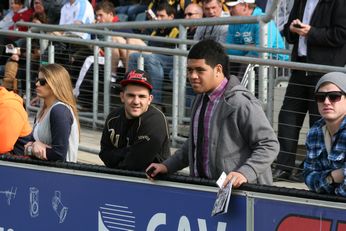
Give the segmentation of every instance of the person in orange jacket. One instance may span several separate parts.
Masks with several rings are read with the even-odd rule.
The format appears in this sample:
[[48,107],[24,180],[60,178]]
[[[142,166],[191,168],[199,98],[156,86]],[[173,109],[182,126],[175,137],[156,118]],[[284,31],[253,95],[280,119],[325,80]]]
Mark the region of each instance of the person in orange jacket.
[[20,155],[24,155],[24,145],[27,141],[32,130],[31,126],[28,119],[28,115],[23,106],[23,99],[18,95],[11,91],[9,91],[4,87],[0,86],[0,144],[0,154],[10,153]]

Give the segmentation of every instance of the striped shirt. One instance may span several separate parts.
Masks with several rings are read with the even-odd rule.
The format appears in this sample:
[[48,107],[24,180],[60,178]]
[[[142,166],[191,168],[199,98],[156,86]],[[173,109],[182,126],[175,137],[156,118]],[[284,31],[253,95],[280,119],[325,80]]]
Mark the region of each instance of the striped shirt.
[[346,177],[341,184],[328,184],[326,177],[331,173],[330,172],[337,169],[343,168],[344,176],[346,175],[346,164],[345,160],[346,148],[346,118],[345,116],[337,133],[331,138],[331,149],[329,154],[325,145],[323,128],[325,125],[324,119],[321,119],[315,123],[308,133],[306,142],[307,152],[307,157],[304,164],[305,176],[305,182],[310,190],[320,193],[336,194],[342,196],[346,196]]
[[[208,167],[209,159],[209,139],[210,141],[209,133],[211,122],[212,116],[216,109],[218,104],[221,100],[224,92],[228,83],[228,79],[224,77],[224,80],[220,84],[213,92],[208,95],[209,101],[206,108],[204,120],[204,136],[202,154],[203,152],[203,168],[206,176],[210,178],[210,171]],[[193,121],[193,137],[194,147],[198,146],[197,145],[198,127],[198,121],[201,108],[203,99],[197,109]],[[194,176],[198,176],[196,161],[196,156],[197,150],[195,147],[194,152]]]

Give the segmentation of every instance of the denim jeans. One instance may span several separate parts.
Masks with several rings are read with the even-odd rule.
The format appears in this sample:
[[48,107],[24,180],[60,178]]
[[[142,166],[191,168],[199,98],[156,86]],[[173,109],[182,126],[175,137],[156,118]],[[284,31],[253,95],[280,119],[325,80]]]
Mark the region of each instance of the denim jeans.
[[[150,77],[152,82],[153,87],[154,103],[162,103],[162,98],[163,82],[166,75],[171,79],[172,79],[173,56],[158,54],[142,54],[144,61],[144,71],[146,71]],[[132,53],[129,58],[128,65],[128,70],[137,69],[137,60],[141,53]]]
[[146,7],[148,6],[139,4],[135,4],[133,5],[128,5],[116,7],[116,13],[119,14],[124,14],[128,15],[128,21],[135,21],[137,14],[144,12],[148,8]]

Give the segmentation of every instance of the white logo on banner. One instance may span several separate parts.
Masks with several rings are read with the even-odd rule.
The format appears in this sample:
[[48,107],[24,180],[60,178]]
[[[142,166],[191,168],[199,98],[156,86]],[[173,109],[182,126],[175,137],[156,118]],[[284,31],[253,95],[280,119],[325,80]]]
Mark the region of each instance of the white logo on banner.
[[129,211],[128,207],[119,205],[107,204],[103,205],[105,206],[99,207],[98,216],[98,231],[120,230],[134,231],[135,229],[135,216],[133,216],[133,212]]
[[0,194],[4,194],[7,200],[7,203],[10,207],[11,201],[11,200],[15,198],[17,189],[17,187],[11,187],[11,189],[9,190],[4,191],[0,191]]
[[[149,222],[146,230],[149,231],[155,231],[159,226],[166,225],[166,213],[155,213],[157,214],[153,215]],[[191,231],[190,221],[189,221],[188,217],[184,216],[181,216],[177,225],[177,231]],[[207,231],[207,224],[205,219],[197,219],[198,226],[198,230],[201,231]],[[225,231],[227,226],[227,223],[223,222],[218,222],[217,228],[216,231]]]
[[55,191],[54,195],[52,199],[52,206],[54,211],[55,211],[59,218],[59,223],[63,223],[65,220],[67,214],[68,208],[62,204],[61,197],[61,192],[59,191]]
[[29,189],[30,207],[29,205],[30,211],[30,216],[33,218],[38,216],[39,214],[39,190],[35,187],[30,187]]

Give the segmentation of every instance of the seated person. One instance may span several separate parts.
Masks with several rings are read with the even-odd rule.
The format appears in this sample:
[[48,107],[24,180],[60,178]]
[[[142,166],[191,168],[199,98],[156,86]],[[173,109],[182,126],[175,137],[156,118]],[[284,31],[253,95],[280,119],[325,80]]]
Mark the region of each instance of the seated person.
[[[12,20],[6,22],[4,27],[3,28],[3,29],[14,30],[23,31],[27,31],[27,27],[20,26],[18,28],[15,24],[15,23],[20,21],[29,22],[34,11],[30,8],[25,7],[24,2],[24,0],[11,0],[11,10],[13,13]],[[4,54],[5,50],[5,49],[4,45],[12,43],[18,39],[18,37],[8,36],[0,36],[0,56]],[[5,62],[3,58],[5,57],[2,57],[1,63]]]
[[[228,28],[228,25],[211,25],[207,26],[198,26],[194,35],[194,40],[199,41],[206,39],[212,39],[218,42],[223,43],[225,42]],[[225,17],[229,17],[229,12],[223,10],[223,3],[222,5],[223,0],[201,0],[204,17],[209,18]]]
[[[70,0],[65,3],[61,9],[59,25],[70,25],[89,24],[94,22],[95,18],[94,12],[93,8],[91,4],[88,0]],[[71,72],[70,72],[74,77],[75,73],[72,72],[77,69],[81,66],[86,56],[87,56],[93,53],[89,46],[84,45],[74,44],[59,42],[54,42],[55,50],[55,63],[66,63],[66,60],[68,60],[69,64],[73,64],[78,67],[70,68]],[[89,33],[70,31],[60,32],[62,31],[56,31],[51,34],[58,36],[64,36],[77,38],[84,39],[90,39],[91,37]],[[47,61],[49,55],[45,52],[44,61]],[[70,52],[66,52],[67,49]]]
[[186,1],[182,0],[150,0],[152,1],[148,2],[148,10],[153,10],[151,11],[156,12],[158,9],[160,4],[168,4],[175,10],[176,14],[176,18],[183,18],[184,16],[185,5],[186,7],[190,1],[191,0]]
[[[193,3],[191,3],[187,5],[184,12],[185,19],[198,19],[203,18],[203,10],[199,4]],[[187,39],[193,39],[195,33],[197,28],[196,26],[191,26],[187,28]]]
[[[7,61],[4,67],[4,74],[3,85],[8,89],[15,91],[16,93],[19,92],[17,81],[16,79],[23,80],[26,76],[18,74],[19,69],[25,69],[26,61],[25,57],[26,55],[25,49],[26,49],[26,38],[21,38],[14,43],[16,47],[13,49],[13,53]],[[38,63],[40,59],[40,44],[39,40],[35,39],[32,42],[32,48],[31,53],[32,51],[31,62],[31,70],[37,70]],[[44,12],[35,12],[32,16],[32,22],[37,23],[46,23],[47,19]],[[24,90],[26,82],[22,81],[22,85],[21,89]],[[35,0],[36,3],[41,0]]]
[[0,21],[0,29],[6,30],[10,29],[8,28],[14,24],[14,23],[12,19],[14,13],[12,9],[9,9],[7,12]]
[[345,154],[346,150],[346,146],[345,142],[346,138],[346,73],[332,72],[324,75],[318,82],[315,88],[315,97],[318,106],[318,110],[322,117],[321,119],[315,122],[308,132],[306,141],[307,155],[304,164],[304,168],[305,182],[309,189],[318,193],[334,194],[346,197],[346,159]]
[[[75,82],[76,76],[78,76],[79,71],[86,57],[93,54],[93,52],[90,46],[84,44],[70,43],[54,41],[52,44],[54,45],[54,61],[65,66],[72,77],[73,84]],[[76,27],[81,24],[90,24],[94,22],[95,18],[94,12],[93,8],[91,4],[88,0],[68,0],[61,8],[60,16],[59,25],[76,25]],[[87,40],[91,39],[90,33],[80,32],[75,31],[74,32],[72,28],[71,31],[58,31],[52,32],[53,35],[58,36],[62,36],[75,38]],[[41,60],[48,63],[48,49],[47,48]]]
[[[229,24],[226,42],[230,44],[245,45],[250,45],[259,46],[260,27],[258,23],[254,24]],[[257,16],[264,15],[261,8],[257,7],[254,0],[229,0],[225,3],[230,7],[230,12],[232,16]],[[285,44],[283,39],[273,20],[268,23],[268,48],[274,48],[285,49]],[[258,53],[254,51],[250,51],[234,50],[230,49],[226,52],[231,55],[247,56],[251,56],[258,57]],[[284,60],[288,60],[290,56],[281,54],[272,54],[272,59]]]
[[126,2],[124,1],[121,2],[120,6],[116,7],[116,13],[119,14],[124,14],[128,16],[127,19],[127,21],[135,21],[138,14],[145,12],[145,11],[147,8],[148,7],[145,1],[141,0],[127,0]]
[[26,31],[29,29],[26,27],[20,26],[16,26],[15,23],[20,21],[29,22],[33,13],[33,10],[34,9],[25,7],[24,2],[24,0],[11,0],[11,9],[13,12],[13,16],[12,18],[13,24],[7,29],[11,30]]
[[[228,31],[226,39],[226,43],[230,44],[243,45],[248,45],[259,46],[260,40],[260,27],[259,22],[255,24],[229,24]],[[229,6],[231,15],[234,16],[257,16],[264,15],[261,8],[257,7],[254,0],[228,0],[225,4]],[[268,23],[268,41],[267,43],[269,48],[276,48],[285,49],[285,44],[283,39],[273,20]],[[247,64],[231,63],[232,69],[232,74],[237,75],[241,81],[243,77],[247,66]],[[255,51],[248,51],[242,50],[228,49],[228,55],[249,56],[257,57],[260,55]],[[289,56],[281,54],[270,54],[270,59],[283,60],[289,60]]]
[[37,96],[43,100],[43,104],[37,115],[31,139],[32,140],[25,145],[26,154],[42,160],[76,162],[77,160],[79,137],[79,123],[75,99],[72,92],[72,86],[69,73],[67,72],[65,68],[57,64],[49,64],[40,67],[38,78],[36,82],[36,90]]
[[0,127],[1,125],[0,134],[0,154],[10,153],[20,155],[24,155],[24,145],[29,139],[32,129],[28,119],[28,115],[23,106],[23,99],[18,95],[11,91],[9,91],[4,87],[0,86]]
[[[97,4],[95,8],[96,18],[96,23],[110,23],[119,21],[118,17],[114,13],[114,6],[111,2],[107,1],[102,1]],[[85,77],[90,67],[94,62],[94,55],[87,57],[84,62],[79,74],[74,90],[74,94],[77,98],[80,93],[80,88]],[[112,76],[116,76],[117,70],[119,63],[120,54],[124,50],[116,48],[112,48],[112,62],[111,66],[112,70]],[[117,36],[112,36],[112,41],[115,43],[121,43],[123,44],[127,42],[124,38]],[[104,52],[103,49],[100,49],[98,60],[98,64],[104,65],[105,60],[103,56]],[[90,94],[86,93],[82,98],[90,97]],[[100,37],[102,36],[97,36]]]
[[[59,25],[84,24],[89,24],[94,22],[95,18],[93,8],[91,4],[88,0],[69,0],[69,1],[65,3],[61,9],[61,13],[60,18]],[[90,34],[86,33],[79,32],[75,32],[71,31],[72,32],[66,32],[61,34],[69,36],[74,36],[85,39],[90,39]]]
[[116,109],[110,113],[106,120],[101,139],[101,150],[99,154],[100,157],[107,167],[130,170],[142,171],[147,168],[151,162],[159,163],[165,160],[170,154],[169,143],[169,134],[167,121],[163,113],[156,108],[150,105],[153,98],[151,92],[153,88],[148,74],[140,70],[133,70],[125,74],[125,78],[120,83],[123,89],[120,94],[121,100],[124,106]]
[[[138,57],[142,55],[144,59],[144,70],[149,74],[152,79],[153,87],[154,103],[162,103],[162,93],[164,76],[165,74],[169,75],[173,65],[173,56],[169,55],[159,54],[143,53],[133,53],[129,55],[128,66],[128,70],[136,69]],[[166,4],[161,4],[158,8],[156,14],[158,20],[173,20],[175,17],[175,10],[170,5]],[[154,30],[151,34],[151,36],[158,36],[172,38],[177,38],[179,33],[178,29],[174,27],[175,28],[165,28]],[[162,42],[149,41],[148,46],[156,47],[175,48],[175,44],[170,44]],[[142,45],[145,45],[142,40]]]

